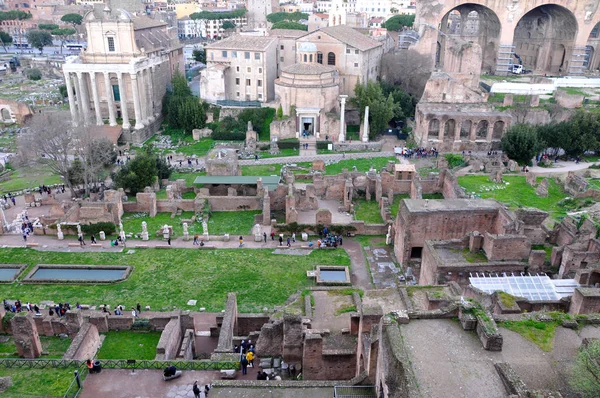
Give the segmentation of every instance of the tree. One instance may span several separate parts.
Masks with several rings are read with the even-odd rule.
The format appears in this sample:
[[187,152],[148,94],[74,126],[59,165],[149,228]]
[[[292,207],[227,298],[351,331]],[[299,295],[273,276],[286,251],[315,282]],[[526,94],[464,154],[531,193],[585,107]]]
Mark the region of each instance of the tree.
[[521,165],[527,165],[538,152],[543,149],[544,144],[539,138],[536,127],[528,124],[514,124],[501,139],[501,148],[507,155],[511,159],[515,160]]
[[222,28],[225,30],[230,30],[235,29],[236,26],[235,23],[234,23],[230,21],[225,21],[224,23],[223,21]]
[[76,34],[76,30],[72,28],[58,28],[60,29],[55,29],[51,31],[51,35],[58,38],[61,42],[60,53],[62,54],[64,44],[68,37]]
[[267,15],[267,21],[268,21],[274,24],[278,22],[289,21],[296,22],[302,20],[307,20],[309,16],[305,13],[297,12],[290,13],[284,12],[276,12]]
[[158,175],[157,156],[151,152],[151,145],[150,147],[145,148],[131,160],[114,174],[113,179],[117,187],[125,189],[129,191],[133,195],[144,190],[144,188],[153,184]]
[[117,155],[112,142],[105,138],[96,136],[90,129],[80,129],[77,136],[76,145],[74,152],[81,163],[82,167],[81,179],[87,197],[92,189],[97,189],[98,184],[106,177],[107,171],[116,161]]
[[163,112],[170,127],[174,129],[182,129],[186,132],[190,133],[194,129],[205,127],[206,117],[206,110],[203,104],[197,97],[193,96],[185,78],[181,73],[177,72],[173,76],[171,83],[172,87],[171,91],[166,94],[164,103]]
[[37,49],[42,53],[44,47],[52,45],[52,36],[49,32],[40,30],[32,30],[27,33],[27,39],[31,46]]
[[194,49],[192,53],[192,56],[195,61],[198,62],[205,64],[206,64],[206,60],[205,51],[198,49]]
[[35,81],[41,80],[42,76],[41,70],[37,68],[31,68],[26,71],[26,72],[28,79]]
[[[12,10],[5,12],[0,12],[0,22],[4,21],[22,21],[31,18],[32,16],[31,14],[20,10]],[[17,31],[18,35],[17,40],[20,44],[21,41],[22,23],[20,22]],[[21,52],[23,49],[21,46]]]
[[38,24],[38,29],[43,30],[52,31],[60,28],[59,27],[57,24]]
[[281,22],[277,22],[272,25],[272,29],[288,29],[306,31],[308,30],[308,26],[297,22],[287,21],[279,21]]
[[387,20],[381,25],[388,30],[392,31],[396,31],[401,29],[406,26],[406,27],[410,27],[414,25],[415,15],[397,15],[393,16]]
[[278,120],[282,120],[284,115],[283,113],[283,109],[281,105],[279,105],[276,115]]
[[356,84],[355,89],[355,97],[351,100],[359,109],[361,115],[361,119],[364,118],[365,108],[369,105],[369,138],[373,139],[382,131],[387,128],[389,122],[395,115],[399,106],[395,102],[391,93],[386,96],[382,89],[382,87],[379,83],[370,81],[365,85]]
[[[61,19],[63,22],[71,24],[73,29],[77,32],[77,26],[81,25],[83,20],[83,16],[79,14],[75,13],[68,13],[70,14],[65,14]],[[77,36],[77,41],[79,44],[79,36]]]
[[6,53],[7,51],[7,50],[6,46],[11,44],[13,42],[13,38],[8,33],[1,31],[0,32],[0,42]]
[[569,383],[572,389],[581,394],[582,398],[592,398],[600,396],[600,340],[592,341],[585,347],[581,348],[573,364],[571,376]]
[[45,112],[41,114],[36,114],[26,123],[24,131],[19,135],[18,142],[19,151],[22,157],[34,161],[40,161],[49,169],[61,177],[66,186],[70,189],[73,197],[76,196],[70,181],[70,159],[76,146],[75,144],[77,134],[82,130],[73,127],[68,112]]

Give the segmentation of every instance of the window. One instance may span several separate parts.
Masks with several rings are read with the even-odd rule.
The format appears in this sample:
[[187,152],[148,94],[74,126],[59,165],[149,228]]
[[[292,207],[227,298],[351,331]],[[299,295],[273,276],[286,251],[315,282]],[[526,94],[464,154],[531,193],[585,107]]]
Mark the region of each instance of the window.
[[304,54],[303,56],[303,60],[306,64],[307,60],[307,54]]
[[323,54],[320,52],[318,52],[317,55],[317,63],[322,64],[323,64]]
[[237,58],[237,51],[232,51],[232,58]]
[[248,59],[249,61],[250,57],[250,52],[245,52],[245,59]]
[[263,97],[261,93],[258,94],[258,99],[262,99]]
[[236,96],[239,97],[240,97],[240,92],[236,92]]
[[240,68],[238,65],[236,68],[236,72],[240,72]]
[[358,55],[359,54],[359,50],[355,50],[355,54]]
[[280,62],[284,62],[284,57],[280,57]]
[[260,53],[254,53],[254,59],[256,60],[260,60]]
[[236,78],[235,80],[235,84],[238,85],[240,84],[240,78]]
[[227,58],[227,51],[222,51],[222,56],[223,58]]
[[250,73],[251,73],[251,67],[247,67],[247,72]]
[[261,74],[262,74],[263,70],[262,68],[258,68],[258,73]]
[[354,63],[354,67],[358,67],[360,65],[358,63]]
[[282,50],[284,50],[284,45],[281,45],[280,48]]
[[258,87],[262,87],[262,80],[257,80],[257,85]]
[[310,54],[309,59],[312,64],[313,61],[313,54]]
[[332,65],[335,66],[336,58],[334,53],[333,52],[329,52],[328,55],[328,65]]
[[250,79],[246,79],[246,86],[251,86],[251,80]]
[[318,39],[321,39],[321,36],[318,36]]
[[350,49],[346,49],[346,53],[349,54],[351,53],[351,50]]
[[111,52],[115,52],[115,44],[114,37],[107,37],[108,51]]

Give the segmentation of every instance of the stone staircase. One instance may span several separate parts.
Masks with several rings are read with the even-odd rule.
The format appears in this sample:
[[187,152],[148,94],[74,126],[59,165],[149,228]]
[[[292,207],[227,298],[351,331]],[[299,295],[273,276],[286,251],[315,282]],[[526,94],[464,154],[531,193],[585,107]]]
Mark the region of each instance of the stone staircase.
[[312,136],[307,137],[309,138],[300,138],[300,148],[299,155],[302,156],[313,156],[317,155],[317,150],[316,146],[317,144],[316,137]]

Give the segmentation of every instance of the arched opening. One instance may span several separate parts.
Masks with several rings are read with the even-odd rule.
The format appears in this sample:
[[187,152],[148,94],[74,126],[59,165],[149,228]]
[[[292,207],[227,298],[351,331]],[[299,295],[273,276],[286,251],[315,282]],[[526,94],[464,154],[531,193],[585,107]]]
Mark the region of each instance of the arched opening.
[[496,121],[494,124],[493,128],[492,139],[496,140],[500,140],[502,138],[504,130],[505,124],[503,121]]
[[317,63],[322,64],[323,64],[323,54],[321,52],[317,52]]
[[428,132],[429,136],[438,136],[439,134],[440,124],[438,119],[431,119],[429,123]]
[[0,111],[0,114],[2,121],[12,121],[12,119],[10,115],[10,111],[6,108],[2,108]]
[[539,73],[564,74],[568,72],[570,58],[573,50],[578,29],[578,24],[572,12],[566,8],[556,5],[542,5],[526,13],[517,23],[514,34],[514,56],[512,60],[514,64],[522,63],[525,69],[530,69]]
[[478,124],[476,130],[476,138],[479,139],[486,139],[487,137],[487,133],[489,125],[488,121],[486,120],[481,120]]
[[495,12],[484,6],[468,3],[456,7],[447,13],[442,19],[438,36],[438,46],[436,56],[436,67],[447,72],[473,72],[473,59],[481,59],[479,71],[493,73],[496,68],[497,49],[498,49],[501,30],[501,23]]
[[456,123],[454,119],[451,119],[445,122],[444,137],[447,139],[453,139],[455,130],[455,125]]
[[470,137],[470,132],[472,127],[472,123],[470,120],[466,120],[462,122],[461,127],[460,135],[461,139],[469,139]]
[[597,284],[599,288],[600,286],[600,271],[596,271],[596,270],[591,272],[588,285],[592,287],[596,287]]
[[329,51],[327,59],[328,65],[332,65],[335,66],[336,64],[336,57],[334,53]]

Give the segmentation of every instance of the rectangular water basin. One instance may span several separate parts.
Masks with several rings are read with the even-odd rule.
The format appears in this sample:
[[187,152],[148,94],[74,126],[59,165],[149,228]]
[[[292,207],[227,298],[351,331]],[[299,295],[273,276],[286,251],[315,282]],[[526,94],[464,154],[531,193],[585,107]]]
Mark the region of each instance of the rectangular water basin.
[[9,283],[13,282],[26,267],[26,265],[18,264],[0,264],[0,283]]
[[351,285],[351,282],[348,267],[342,266],[317,266],[317,270],[316,281],[317,285]]
[[120,281],[126,279],[131,271],[131,267],[125,266],[98,266],[76,265],[37,265],[27,277],[22,281],[28,283],[55,283],[59,282],[72,283],[108,283]]

